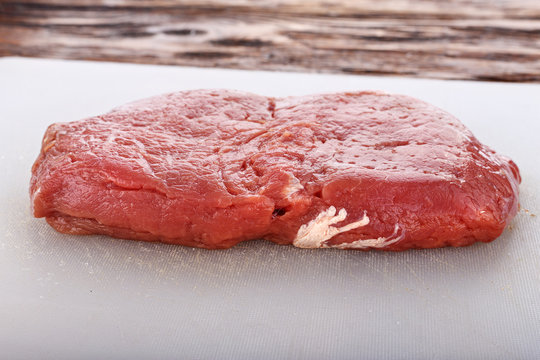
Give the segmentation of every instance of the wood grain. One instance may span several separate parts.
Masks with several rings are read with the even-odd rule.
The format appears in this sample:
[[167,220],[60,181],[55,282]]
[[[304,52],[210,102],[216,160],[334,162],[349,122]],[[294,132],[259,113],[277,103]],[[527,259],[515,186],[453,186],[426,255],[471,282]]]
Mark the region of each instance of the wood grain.
[[276,0],[269,1],[225,0],[200,1],[146,0],[64,0],[0,1],[0,57],[8,55],[183,65],[232,68],[411,76],[435,78],[528,82],[540,82],[540,1],[536,0],[407,0],[376,1]]

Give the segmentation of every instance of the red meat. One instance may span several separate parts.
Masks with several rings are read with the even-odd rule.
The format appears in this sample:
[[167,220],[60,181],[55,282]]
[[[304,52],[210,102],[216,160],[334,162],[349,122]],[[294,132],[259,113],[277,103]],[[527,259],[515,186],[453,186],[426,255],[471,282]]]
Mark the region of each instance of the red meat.
[[34,216],[43,217],[59,232],[74,234],[106,234],[114,237],[171,243],[213,249],[230,247],[241,241],[260,238],[301,247],[324,247],[397,250],[468,245],[476,241],[488,242],[499,236],[518,209],[519,172],[516,164],[483,145],[453,116],[429,104],[409,97],[375,92],[345,93],[274,99],[242,92],[225,90],[200,90],[175,93],[143,100],[120,107],[104,115],[75,122],[50,125],[44,137],[42,150],[32,169],[31,194]]

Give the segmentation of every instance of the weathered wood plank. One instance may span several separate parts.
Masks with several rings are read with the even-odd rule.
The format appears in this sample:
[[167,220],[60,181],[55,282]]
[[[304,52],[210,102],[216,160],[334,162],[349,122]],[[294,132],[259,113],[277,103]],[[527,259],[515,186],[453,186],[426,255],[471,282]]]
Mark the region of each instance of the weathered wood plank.
[[65,0],[4,1],[0,1],[0,55],[12,55],[164,64],[253,69],[335,72],[359,74],[386,74],[437,78],[532,82],[540,82],[540,0],[452,0],[442,1],[430,0],[362,1],[342,0],[337,2],[289,0],[257,1],[214,0],[210,1],[138,0],[99,1]]

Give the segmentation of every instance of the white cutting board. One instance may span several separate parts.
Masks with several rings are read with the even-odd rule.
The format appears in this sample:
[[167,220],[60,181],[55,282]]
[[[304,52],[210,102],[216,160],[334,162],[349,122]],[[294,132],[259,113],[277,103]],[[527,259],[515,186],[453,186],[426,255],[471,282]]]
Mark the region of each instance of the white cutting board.
[[258,241],[244,243],[230,250],[212,251],[91,236],[82,237],[62,235],[50,228],[43,219],[33,219],[29,209],[28,183],[31,165],[39,151],[41,138],[48,124],[99,114],[125,102],[166,92],[196,88],[234,88],[267,95],[294,95],[345,90],[378,89],[415,96],[439,106],[458,116],[482,141],[515,160],[522,171],[521,205],[539,216],[540,174],[540,85],[528,85],[286,73],[240,71],[13,58],[0,59],[0,265],[0,358],[10,359],[141,359],[145,358],[230,359],[540,359],[540,219],[521,211],[503,235],[496,242],[468,247],[394,253],[329,250],[305,250]]

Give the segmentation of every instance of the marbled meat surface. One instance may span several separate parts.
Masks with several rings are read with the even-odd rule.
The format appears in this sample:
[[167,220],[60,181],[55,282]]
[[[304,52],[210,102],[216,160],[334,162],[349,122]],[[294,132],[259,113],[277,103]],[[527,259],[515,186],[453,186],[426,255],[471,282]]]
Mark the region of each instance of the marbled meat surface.
[[211,249],[228,248],[242,241],[259,238],[306,248],[378,249],[393,250],[468,245],[478,241],[488,242],[498,237],[517,211],[520,174],[515,164],[479,142],[468,129],[449,113],[414,98],[377,92],[340,93],[297,97],[273,98],[231,90],[194,90],[162,95],[121,106],[104,115],[73,122],[53,124],[47,129],[40,154],[33,167],[30,192],[34,215],[45,218],[57,231],[70,234],[104,234],[120,238],[163,242]]

